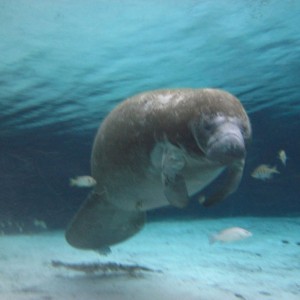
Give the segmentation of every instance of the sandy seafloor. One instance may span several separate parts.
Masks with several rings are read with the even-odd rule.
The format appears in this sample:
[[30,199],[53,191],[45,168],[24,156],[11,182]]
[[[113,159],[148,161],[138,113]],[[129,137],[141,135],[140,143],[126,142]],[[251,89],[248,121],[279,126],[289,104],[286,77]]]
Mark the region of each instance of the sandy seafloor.
[[[300,299],[300,218],[249,218],[174,220],[149,222],[140,233],[127,241],[113,247],[110,255],[104,256],[92,251],[85,251],[74,249],[66,243],[62,231],[50,232],[34,235],[0,236],[0,299],[26,299],[30,300],[41,299],[47,300],[54,299],[172,299],[252,299],[285,299],[289,300]],[[51,265],[51,260],[57,260],[67,263],[86,263],[115,262],[125,264],[138,264],[163,272],[138,272],[133,276],[126,273],[101,273],[88,274],[63,268],[56,268]],[[229,244],[209,244],[208,237],[211,233],[232,226],[240,226],[251,231],[253,236],[245,240]]]

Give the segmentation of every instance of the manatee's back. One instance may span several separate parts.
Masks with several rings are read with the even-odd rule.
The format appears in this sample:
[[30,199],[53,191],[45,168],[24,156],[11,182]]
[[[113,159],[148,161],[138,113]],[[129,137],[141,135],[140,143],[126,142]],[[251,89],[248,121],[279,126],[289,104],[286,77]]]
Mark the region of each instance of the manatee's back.
[[240,102],[232,95],[222,90],[210,89],[175,89],[173,90],[160,90],[147,92],[137,95],[126,100],[116,107],[106,118],[99,129],[95,139],[92,154],[92,168],[94,175],[98,175],[97,171],[99,167],[117,170],[130,166],[134,172],[144,169],[144,165],[137,164],[136,162],[143,163],[156,142],[162,140],[167,136],[169,141],[175,144],[185,145],[193,151],[198,151],[188,124],[194,119],[199,119],[203,116],[221,114],[229,114],[244,119],[245,123],[249,122],[246,114]]

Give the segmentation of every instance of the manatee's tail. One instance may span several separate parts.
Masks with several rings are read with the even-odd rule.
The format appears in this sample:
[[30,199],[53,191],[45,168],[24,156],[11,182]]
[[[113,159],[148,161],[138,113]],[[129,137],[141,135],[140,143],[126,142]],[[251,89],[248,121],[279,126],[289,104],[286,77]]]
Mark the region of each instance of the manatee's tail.
[[85,201],[69,225],[66,231],[65,236],[68,243],[74,247],[82,249],[91,249],[95,250],[121,242],[132,236],[142,228],[145,222],[145,213],[138,211],[124,211],[117,208],[105,200],[105,193],[99,194],[92,192]]

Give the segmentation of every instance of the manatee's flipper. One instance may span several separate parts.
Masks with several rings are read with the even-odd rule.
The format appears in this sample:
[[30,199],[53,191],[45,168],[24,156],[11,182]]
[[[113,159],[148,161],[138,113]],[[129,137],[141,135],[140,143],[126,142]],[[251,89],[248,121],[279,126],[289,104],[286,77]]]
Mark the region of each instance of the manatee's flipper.
[[245,161],[244,159],[240,161],[239,161],[228,167],[228,168],[225,180],[220,189],[218,190],[206,199],[204,200],[202,204],[206,207],[210,206],[219,202],[230,194],[234,192],[237,188],[241,180],[243,173],[244,165]]
[[166,197],[170,204],[176,207],[181,208],[185,207],[187,205],[188,201],[188,197],[186,185],[183,176],[179,175],[173,176],[174,177],[169,177],[165,174],[163,174],[164,193]]
[[124,211],[117,208],[105,200],[105,193],[100,195],[92,192],[85,201],[67,228],[65,236],[67,241],[76,248],[97,250],[122,241],[132,236],[142,228],[145,222],[145,213],[138,211]]
[[171,145],[168,145],[165,150],[163,154],[162,163],[162,180],[164,189],[164,193],[169,203],[174,206],[181,208],[187,205],[188,201],[188,194],[186,185],[184,177],[180,174],[185,165],[185,159],[183,155],[181,150],[175,146]]

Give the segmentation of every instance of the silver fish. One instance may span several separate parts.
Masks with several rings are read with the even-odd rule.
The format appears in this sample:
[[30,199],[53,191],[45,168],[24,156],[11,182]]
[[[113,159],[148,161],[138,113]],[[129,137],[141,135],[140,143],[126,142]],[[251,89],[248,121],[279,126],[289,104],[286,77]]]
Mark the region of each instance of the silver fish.
[[284,150],[280,150],[278,153],[278,157],[284,166],[286,166],[287,156],[285,151]]
[[277,170],[276,166],[272,167],[269,167],[271,166],[265,164],[261,164],[261,165],[254,169],[254,170],[251,174],[252,177],[256,179],[264,180],[272,178],[273,174],[277,174],[281,173]]
[[232,227],[223,230],[217,233],[210,236],[209,240],[210,244],[212,244],[216,242],[220,242],[225,243],[237,241],[247,238],[252,236],[252,233],[240,227]]
[[79,176],[75,178],[71,178],[70,181],[70,185],[73,186],[79,187],[86,188],[92,187],[96,185],[96,181],[93,177],[86,175],[84,176]]

